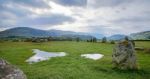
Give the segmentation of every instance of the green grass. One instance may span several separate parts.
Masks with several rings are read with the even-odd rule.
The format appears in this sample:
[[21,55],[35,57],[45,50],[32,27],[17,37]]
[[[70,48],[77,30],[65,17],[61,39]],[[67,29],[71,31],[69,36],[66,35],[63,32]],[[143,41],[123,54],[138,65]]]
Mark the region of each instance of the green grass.
[[[11,63],[22,69],[29,79],[150,79],[150,54],[146,54],[142,52],[138,51],[137,53],[138,59],[139,70],[125,70],[113,69],[113,67],[111,61],[111,57],[114,44],[93,43],[81,42],[50,42],[40,43],[20,42],[2,42],[4,43],[0,43],[0,57],[5,59]],[[65,52],[69,55],[62,57],[53,58],[49,60],[33,64],[29,64],[24,61],[33,55],[32,50],[32,49],[36,49],[34,48],[39,49],[51,52]],[[94,61],[94,60],[83,58],[80,57],[80,55],[86,53],[100,53],[105,55],[102,59]],[[138,46],[142,46],[148,48],[150,47],[150,42],[136,42],[137,47]]]
[[136,46],[141,47],[150,48],[150,41],[136,41],[135,44],[136,42]]

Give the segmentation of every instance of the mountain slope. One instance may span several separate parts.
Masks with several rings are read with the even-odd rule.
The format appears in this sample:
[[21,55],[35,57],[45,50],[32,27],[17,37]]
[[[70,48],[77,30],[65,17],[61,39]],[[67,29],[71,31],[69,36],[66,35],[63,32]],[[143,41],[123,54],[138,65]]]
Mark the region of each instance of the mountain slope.
[[36,29],[25,27],[16,27],[18,28],[14,28],[10,29],[0,32],[0,37],[4,37],[13,36],[18,36],[31,37],[39,37],[42,36],[40,37],[44,36],[42,37],[47,36],[51,35],[47,32],[43,30]]
[[93,36],[99,39],[103,39],[101,38],[106,37],[102,34],[94,33],[88,33],[88,34]]
[[10,29],[0,32],[0,37],[3,37],[16,36],[31,37],[50,37],[48,36],[57,37],[62,37],[75,38],[80,37],[78,38],[85,39],[91,39],[93,36],[80,33],[76,32],[67,31],[55,30],[43,30],[35,29],[27,27],[18,27]]
[[143,31],[145,32],[134,33],[130,34],[130,37],[135,40],[142,40],[140,39],[145,40],[150,40],[150,31]]
[[107,38],[109,40],[119,40],[124,39],[126,35],[116,34],[114,35],[113,35]]

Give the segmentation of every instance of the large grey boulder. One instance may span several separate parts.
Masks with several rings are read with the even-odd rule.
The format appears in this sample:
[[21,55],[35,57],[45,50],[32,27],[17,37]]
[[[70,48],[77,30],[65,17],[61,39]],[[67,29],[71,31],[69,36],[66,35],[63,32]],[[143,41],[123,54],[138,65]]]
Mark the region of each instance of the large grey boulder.
[[114,47],[112,58],[112,62],[114,66],[120,69],[137,69],[136,56],[134,46],[132,42],[128,40],[124,40],[122,41],[121,41],[117,43],[116,44],[115,49]]
[[25,74],[22,72],[24,71],[22,71],[18,68],[17,68],[14,66],[10,64],[5,60],[0,58],[0,79],[27,79]]

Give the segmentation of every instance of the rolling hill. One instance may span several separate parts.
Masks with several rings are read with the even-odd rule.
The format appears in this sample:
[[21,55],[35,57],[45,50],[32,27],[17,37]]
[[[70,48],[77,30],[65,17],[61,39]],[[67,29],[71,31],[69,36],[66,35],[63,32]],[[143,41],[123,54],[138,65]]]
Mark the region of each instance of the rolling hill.
[[114,35],[113,35],[109,37],[106,38],[109,40],[119,40],[124,39],[126,35],[116,34]]
[[87,35],[89,34],[75,32],[69,31],[54,30],[42,30],[26,27],[15,27],[17,28],[8,29],[4,31],[2,31],[0,32],[0,36],[1,38],[13,36],[28,37],[50,37],[48,36],[55,37],[62,37],[75,38],[80,37],[78,38],[85,39],[90,39],[94,37],[95,36]]
[[144,32],[132,33],[130,35],[126,35],[116,34],[106,38],[109,40],[119,40],[124,39],[125,36],[128,36],[130,38],[128,39],[139,40],[150,40],[150,31],[142,31]]
[[130,37],[135,40],[150,40],[150,31],[146,31],[142,32],[134,33],[130,34]]
[[[104,35],[95,33],[91,33],[75,32],[70,31],[54,30],[43,30],[37,29],[26,27],[15,27],[17,28],[13,28],[5,30],[0,32],[0,38],[11,37],[11,36],[22,37],[28,37],[26,38],[35,37],[50,37],[48,36],[55,37],[59,37],[72,38],[76,38],[78,37],[85,40],[90,39],[95,37],[99,39],[102,39],[100,38],[104,37]],[[150,40],[150,31],[145,31],[143,32],[133,33],[127,36],[130,38],[136,40]],[[106,38],[109,40],[119,40],[123,39],[126,35],[118,34],[114,34],[116,35],[113,35],[109,37]]]

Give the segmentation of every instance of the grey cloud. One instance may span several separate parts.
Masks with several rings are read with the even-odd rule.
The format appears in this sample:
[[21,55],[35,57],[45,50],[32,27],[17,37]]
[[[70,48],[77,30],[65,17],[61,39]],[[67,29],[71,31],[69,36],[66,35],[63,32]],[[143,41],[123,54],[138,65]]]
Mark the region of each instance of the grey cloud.
[[109,28],[111,26],[101,25],[95,25],[97,24],[93,25],[86,26],[89,30],[89,32],[94,33],[98,33],[105,34],[106,32],[110,32],[111,33],[113,31],[109,31],[113,29]]
[[[25,27],[29,27],[28,26],[34,27],[39,26],[37,27],[43,26],[47,26],[48,24],[49,27],[54,25],[58,25],[64,23],[65,22],[69,22],[70,23],[75,21],[76,20],[71,17],[63,15],[57,14],[53,14],[51,15],[43,16],[39,16],[35,18],[30,18],[30,17],[19,19],[14,19],[16,20],[12,19],[8,18],[10,19],[6,19],[2,21],[0,21],[0,23],[1,27],[0,25],[1,29],[3,27],[17,27],[15,26],[23,27],[21,26]],[[1,18],[0,20],[2,20]],[[17,22],[14,22],[15,21]]]
[[143,22],[144,23],[149,22],[150,24],[150,16],[149,15],[145,16],[141,16],[143,15],[139,16],[135,16],[131,17],[121,18],[116,20],[110,21],[114,23],[120,23],[118,24],[123,23],[135,23],[139,24]]
[[134,1],[132,0],[89,0],[88,3],[88,5],[95,8],[104,7],[114,7],[124,3],[128,3]]
[[[24,17],[31,14],[33,12],[30,12],[30,11],[18,8],[4,8],[6,9],[1,9],[0,13],[0,15],[1,13],[0,18],[4,15],[6,16],[4,17],[8,17],[7,14],[12,14],[13,15],[19,17]],[[4,14],[5,12],[6,14]],[[9,18],[11,18],[10,16]]]
[[[39,25],[37,26],[44,25],[57,25],[61,24],[65,22],[73,22],[76,20],[71,17],[59,14],[53,14],[41,15],[37,15],[36,18],[30,17],[30,16],[35,13],[33,13],[27,9],[23,9],[19,7],[15,7],[17,6],[15,4],[24,6],[28,8],[29,7],[37,7],[42,8],[45,4],[41,2],[43,0],[25,0],[27,1],[23,0],[8,0],[4,1],[0,0],[0,4],[3,4],[1,5],[0,6],[0,26],[1,28],[4,27],[22,26],[34,26],[32,27]],[[12,6],[10,7],[4,6],[8,4],[9,2]]]
[[55,2],[62,5],[67,6],[81,6],[79,7],[83,6],[86,6],[87,4],[87,0],[52,0]]
[[3,4],[10,4],[8,3],[13,4],[18,4],[26,6],[34,7],[41,8],[50,7],[42,0],[0,0],[0,4],[2,5]]
[[65,22],[73,22],[76,20],[71,17],[63,15],[57,14],[51,14],[53,15],[41,16],[34,18],[27,18],[23,20],[22,20],[17,24],[20,25],[25,25],[30,26],[43,25],[57,25],[61,24]]
[[[47,4],[42,1],[44,0],[0,0],[0,15],[1,13],[0,18],[3,17],[4,12],[5,14],[6,12],[5,17],[7,17],[6,13],[7,14],[8,14],[8,13],[18,17],[26,17],[27,15],[31,15],[32,13],[32,12],[28,10],[28,8],[34,8],[32,7],[37,8],[42,8],[40,9],[45,8],[47,7],[48,9],[48,5]],[[20,8],[22,7],[19,6],[26,7],[27,9]]]

